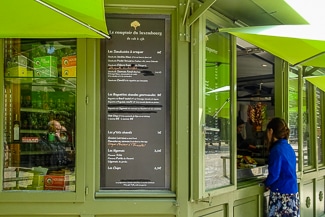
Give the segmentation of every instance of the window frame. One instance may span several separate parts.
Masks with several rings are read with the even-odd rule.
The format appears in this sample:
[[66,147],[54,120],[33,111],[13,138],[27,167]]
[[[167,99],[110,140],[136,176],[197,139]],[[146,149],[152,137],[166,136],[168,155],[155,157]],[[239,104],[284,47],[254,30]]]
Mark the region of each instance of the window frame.
[[[193,100],[191,102],[191,136],[190,140],[191,148],[191,157],[192,161],[191,168],[191,188],[192,190],[191,199],[200,201],[201,202],[206,202],[207,198],[236,190],[237,186],[236,149],[231,148],[230,169],[230,185],[214,189],[208,190],[205,189],[205,161],[205,138],[204,134],[205,120],[205,101],[204,97],[205,77],[205,51],[205,37],[206,19],[220,26],[217,16],[209,11],[208,11],[198,19],[192,26],[191,35],[192,45],[191,60],[192,64],[191,77],[191,95]],[[232,117],[236,117],[236,93],[235,89],[236,83],[236,66],[237,62],[236,55],[236,38],[230,34],[230,102],[230,126],[230,134],[232,135],[236,135],[236,119]],[[236,139],[236,136],[231,136],[231,140],[230,143],[234,143]]]
[[[78,59],[77,63],[78,73],[76,81],[77,85],[76,94],[76,117],[75,119],[78,126],[75,133],[76,137],[76,143],[78,143],[75,155],[76,157],[75,167],[76,171],[76,191],[57,191],[35,190],[5,190],[5,192],[1,186],[0,196],[0,202],[75,202],[83,202],[85,199],[85,180],[81,177],[85,177],[85,171],[86,162],[77,160],[84,158],[86,145],[85,138],[86,132],[87,132],[85,115],[84,114],[86,105],[84,99],[86,88],[79,88],[82,87],[86,87],[86,71],[87,65],[96,64],[90,60],[86,61],[86,39],[76,39],[77,47],[77,55]],[[0,39],[0,56],[0,74],[4,75],[4,39]],[[0,112],[4,114],[4,101],[0,100]],[[4,76],[0,77],[0,85],[4,87]],[[4,96],[4,88],[1,88],[0,91],[0,95]],[[0,140],[4,142],[3,133],[0,134]],[[0,126],[0,132],[4,131],[3,123]],[[4,179],[3,174],[0,177],[0,182],[3,183]],[[1,159],[4,159],[4,152],[0,152]],[[4,121],[3,114],[0,118],[1,124]],[[1,174],[5,173],[2,166],[0,169]]]

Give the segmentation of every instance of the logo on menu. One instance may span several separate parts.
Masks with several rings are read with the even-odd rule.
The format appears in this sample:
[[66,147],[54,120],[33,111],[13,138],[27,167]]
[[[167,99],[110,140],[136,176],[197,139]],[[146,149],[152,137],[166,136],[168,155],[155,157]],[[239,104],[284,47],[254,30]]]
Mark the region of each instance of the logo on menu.
[[136,30],[138,26],[139,28],[140,24],[138,21],[134,21],[132,22],[131,22],[130,26],[134,28],[134,30]]

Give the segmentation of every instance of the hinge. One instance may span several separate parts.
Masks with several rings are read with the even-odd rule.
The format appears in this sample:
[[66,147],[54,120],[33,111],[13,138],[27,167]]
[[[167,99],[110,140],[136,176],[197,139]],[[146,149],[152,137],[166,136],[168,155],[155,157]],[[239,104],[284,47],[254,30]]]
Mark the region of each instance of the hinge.
[[198,201],[201,202],[208,203],[210,207],[212,204],[212,198],[209,192],[208,197],[208,198],[200,200]]
[[85,188],[85,195],[88,195],[89,194],[89,190],[88,186],[86,187]]
[[190,8],[189,8],[191,0],[180,0],[179,7],[180,11],[179,15],[180,20],[182,20],[182,24],[180,25],[179,26],[179,40],[187,42],[190,42],[190,33],[189,35],[190,29],[186,22],[187,22],[188,16],[189,16],[189,12]]
[[178,202],[179,201],[175,201],[174,203],[173,201],[173,206],[178,207],[180,206]]
[[86,95],[85,102],[88,106],[89,99],[88,95],[87,97]]

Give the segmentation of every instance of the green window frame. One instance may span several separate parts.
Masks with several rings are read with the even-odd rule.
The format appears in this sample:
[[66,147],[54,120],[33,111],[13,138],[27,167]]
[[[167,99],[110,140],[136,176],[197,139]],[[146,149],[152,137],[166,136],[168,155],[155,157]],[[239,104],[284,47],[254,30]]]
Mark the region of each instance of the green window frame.
[[[192,98],[191,107],[191,158],[193,162],[191,170],[192,172],[191,180],[192,186],[192,199],[206,202],[206,198],[223,193],[232,191],[236,189],[236,178],[237,178],[235,161],[236,151],[233,147],[236,131],[235,127],[236,114],[232,114],[236,111],[235,100],[234,87],[236,80],[236,41],[234,37],[227,34],[222,35],[221,33],[213,32],[218,26],[218,21],[212,13],[207,12],[198,19],[192,26],[192,54],[191,93]],[[213,27],[210,30],[207,26]],[[221,170],[217,171],[216,166]],[[210,164],[213,160],[215,164]],[[224,120],[221,122],[219,117]]]

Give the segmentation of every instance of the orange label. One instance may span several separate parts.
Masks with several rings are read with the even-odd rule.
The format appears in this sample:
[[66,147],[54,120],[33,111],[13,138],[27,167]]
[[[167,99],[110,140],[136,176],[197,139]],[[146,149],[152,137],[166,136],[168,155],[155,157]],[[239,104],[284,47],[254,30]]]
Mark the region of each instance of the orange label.
[[76,56],[65,56],[67,57],[62,57],[62,67],[67,67],[76,66],[76,58],[77,60]]

